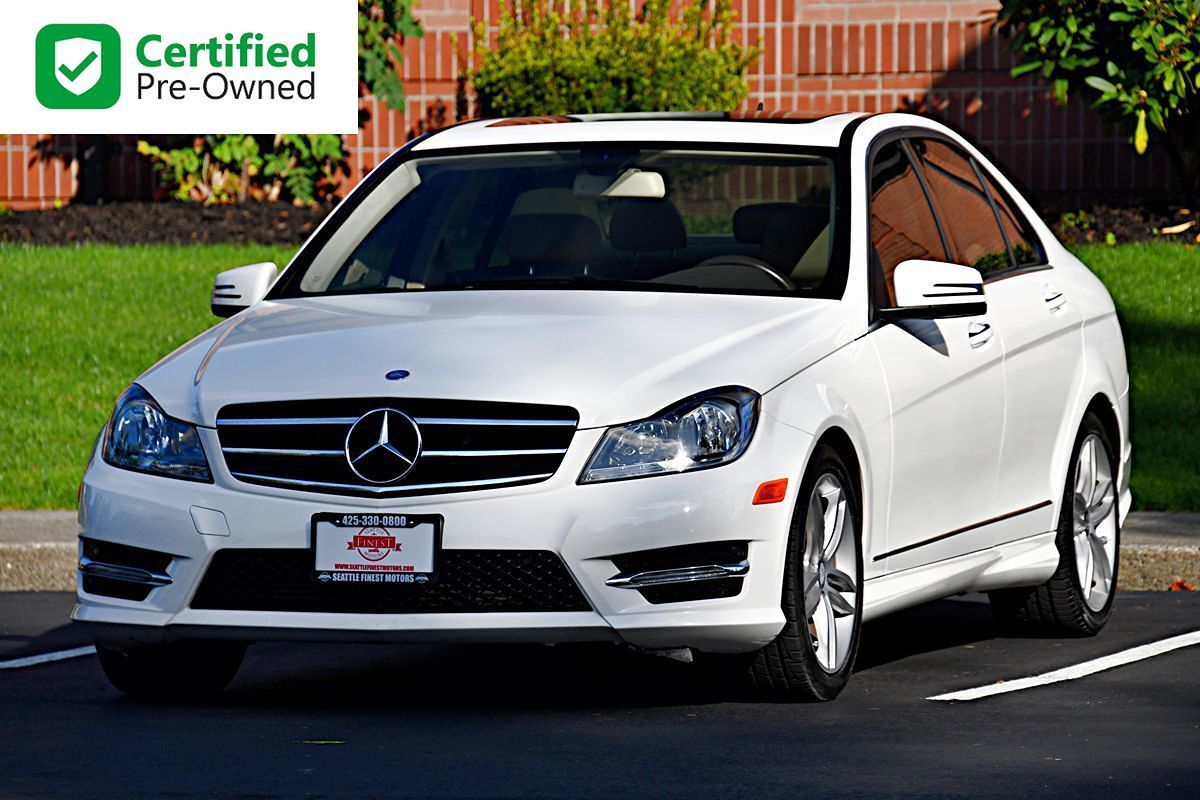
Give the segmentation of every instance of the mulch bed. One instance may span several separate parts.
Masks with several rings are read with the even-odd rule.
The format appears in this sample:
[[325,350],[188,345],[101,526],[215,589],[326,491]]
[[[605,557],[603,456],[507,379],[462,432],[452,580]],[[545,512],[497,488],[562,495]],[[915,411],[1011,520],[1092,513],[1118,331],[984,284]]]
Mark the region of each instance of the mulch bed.
[[252,243],[297,245],[307,239],[331,207],[302,208],[282,203],[250,202],[235,206],[207,206],[177,202],[131,202],[96,205],[71,205],[51,210],[18,212],[0,215],[0,242],[39,245],[98,243],[125,245],[135,244]]
[[1068,210],[1044,215],[1046,220],[1063,244],[1106,243],[1122,243],[1153,240],[1161,240],[1193,244],[1200,243],[1200,209],[1172,208],[1157,210],[1141,207],[1121,207],[1098,205],[1089,208]]
[[[0,242],[45,245],[80,243],[142,244],[155,243],[252,243],[298,245],[308,237],[332,207],[301,208],[281,203],[249,202],[234,206],[209,206],[167,201],[116,203],[100,205],[72,205],[57,209],[0,214]],[[1160,239],[1193,244],[1200,242],[1200,209],[1161,208],[1098,205],[1082,209],[1050,209],[1044,217],[1064,244],[1103,243],[1122,243]],[[1189,224],[1186,229],[1165,233]]]

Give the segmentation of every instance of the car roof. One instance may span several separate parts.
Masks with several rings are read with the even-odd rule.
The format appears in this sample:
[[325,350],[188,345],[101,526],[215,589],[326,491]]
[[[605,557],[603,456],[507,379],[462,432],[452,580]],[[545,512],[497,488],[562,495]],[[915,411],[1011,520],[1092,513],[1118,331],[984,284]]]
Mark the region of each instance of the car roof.
[[845,128],[852,122],[868,115],[861,113],[847,113],[815,118],[794,117],[781,113],[752,113],[740,115],[723,112],[589,114],[481,120],[458,124],[419,140],[412,146],[412,151],[429,151],[470,147],[609,142],[661,142],[782,145],[822,147],[837,147]]

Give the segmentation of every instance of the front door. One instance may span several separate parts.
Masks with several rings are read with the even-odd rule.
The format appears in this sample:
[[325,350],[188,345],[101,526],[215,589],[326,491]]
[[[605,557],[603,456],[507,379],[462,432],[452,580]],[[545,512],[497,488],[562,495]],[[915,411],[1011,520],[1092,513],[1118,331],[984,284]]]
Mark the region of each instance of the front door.
[[[888,509],[886,551],[875,559],[886,559],[885,569],[890,572],[981,549],[971,532],[997,513],[996,483],[1005,416],[1003,359],[1004,343],[988,314],[977,318],[929,321],[913,320],[880,325],[868,337],[883,364],[891,406],[893,453]],[[876,303],[884,307],[895,301],[891,277],[898,263],[911,259],[952,261],[951,248],[936,221],[925,184],[906,144],[898,141],[879,149],[872,167],[871,233],[877,284]]]

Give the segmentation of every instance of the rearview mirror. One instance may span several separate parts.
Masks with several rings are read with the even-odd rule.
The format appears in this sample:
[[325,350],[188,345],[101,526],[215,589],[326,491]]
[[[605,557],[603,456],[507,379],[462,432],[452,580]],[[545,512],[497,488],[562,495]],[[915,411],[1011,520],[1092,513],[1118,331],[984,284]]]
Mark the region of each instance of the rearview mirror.
[[580,174],[576,177],[573,187],[573,194],[577,197],[633,198],[642,199],[663,199],[666,195],[665,181],[660,173],[629,168],[614,178],[603,175]]
[[879,316],[885,319],[943,319],[975,316],[985,314],[987,309],[982,276],[978,270],[962,265],[926,260],[907,260],[897,265],[893,276],[897,307],[878,310]]
[[213,314],[219,317],[229,317],[259,302],[264,298],[277,276],[277,266],[270,262],[262,262],[225,271],[219,274],[214,281],[210,306]]

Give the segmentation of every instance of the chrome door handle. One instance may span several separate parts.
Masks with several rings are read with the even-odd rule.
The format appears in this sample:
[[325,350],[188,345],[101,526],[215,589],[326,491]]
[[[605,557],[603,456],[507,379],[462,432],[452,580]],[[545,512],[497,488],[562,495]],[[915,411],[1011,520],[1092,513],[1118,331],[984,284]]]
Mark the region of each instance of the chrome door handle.
[[967,332],[969,343],[972,349],[977,349],[988,343],[992,338],[994,334],[992,327],[989,323],[978,321],[973,321],[969,324]]
[[1059,290],[1051,284],[1047,284],[1045,289],[1044,300],[1049,311],[1054,313],[1060,310],[1066,305],[1067,301],[1065,295]]

